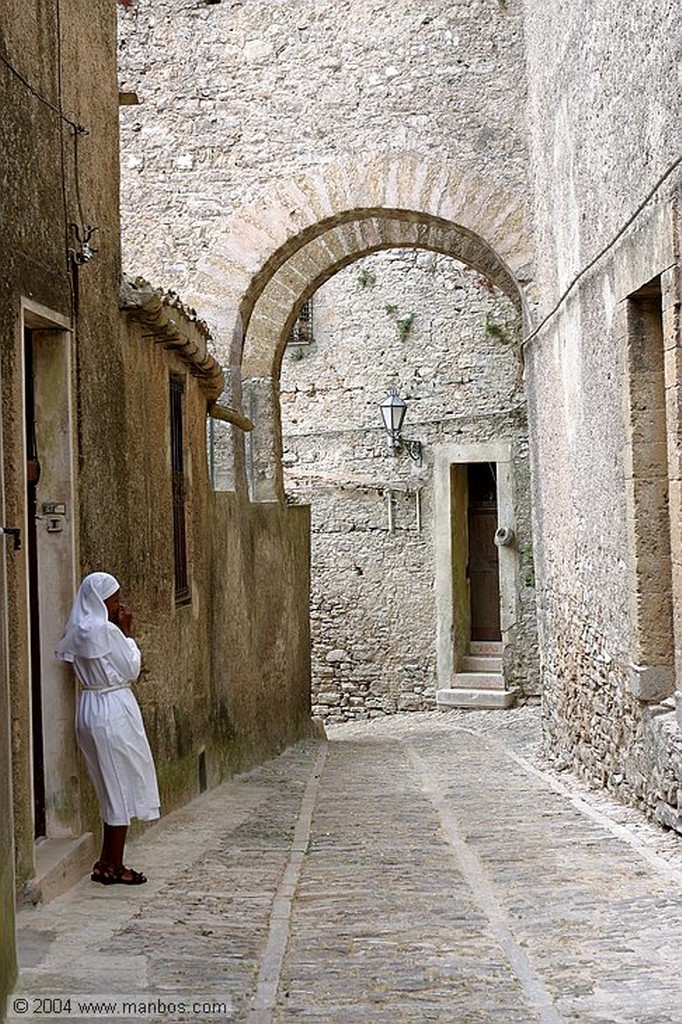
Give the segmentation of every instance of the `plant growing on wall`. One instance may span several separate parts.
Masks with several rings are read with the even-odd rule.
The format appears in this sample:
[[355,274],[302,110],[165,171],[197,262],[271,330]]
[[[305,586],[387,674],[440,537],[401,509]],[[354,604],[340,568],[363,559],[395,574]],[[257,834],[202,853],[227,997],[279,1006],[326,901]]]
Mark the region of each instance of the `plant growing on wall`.
[[508,325],[498,323],[488,314],[486,314],[484,328],[487,335],[492,338],[499,341],[503,344],[508,344],[513,340],[508,335]]
[[363,267],[359,270],[358,279],[361,288],[372,288],[376,283],[376,275],[370,270]]
[[410,333],[415,320],[416,313],[411,311],[408,315],[398,320],[397,324],[398,336],[400,341],[403,342],[406,340]]
[[516,386],[521,388],[523,373],[523,354],[521,346],[521,326],[518,317],[501,323],[497,321],[487,312],[485,319],[484,328],[487,335],[494,340],[512,348],[517,362],[517,377]]
[[484,327],[486,334],[491,338],[505,345],[509,345],[513,347],[518,355],[520,354],[520,323],[517,317],[503,322],[497,321],[488,313],[485,318]]
[[398,337],[401,342],[405,341],[409,335],[413,326],[417,314],[413,311],[402,317],[398,318],[398,306],[392,303],[386,303],[385,310],[388,316],[395,319]]

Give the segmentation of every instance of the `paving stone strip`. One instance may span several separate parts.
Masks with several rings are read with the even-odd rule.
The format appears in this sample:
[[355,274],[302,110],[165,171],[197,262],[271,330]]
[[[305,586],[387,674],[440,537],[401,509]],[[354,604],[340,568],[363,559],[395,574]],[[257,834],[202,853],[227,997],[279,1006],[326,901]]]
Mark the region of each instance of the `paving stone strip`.
[[316,757],[303,797],[288,861],[273,901],[267,942],[262,956],[254,1000],[247,1018],[248,1024],[270,1024],[280,982],[281,970],[288,939],[291,910],[303,861],[308,849],[312,817],[327,753],[326,747],[322,747]]
[[[550,786],[546,776],[513,751],[505,750],[494,740],[456,729],[452,735],[420,739],[419,752],[431,777],[436,778],[449,814],[454,817],[468,850],[480,860],[514,934],[551,996],[557,1011],[568,1020],[614,1024],[627,1021],[648,1024],[679,1021],[682,996],[682,904],[679,874],[645,847],[635,848],[634,840],[604,814],[586,811],[583,801],[568,800],[564,786]],[[459,747],[453,760],[453,741]]]
[[486,915],[498,941],[505,953],[523,988],[530,1005],[534,1007],[542,1024],[563,1024],[564,1018],[557,1012],[550,994],[520,944],[516,940],[507,915],[499,902],[489,877],[481,861],[468,846],[442,789],[436,782],[428,766],[410,744],[408,748],[411,760],[421,777],[424,790],[437,812],[444,830],[476,899]]

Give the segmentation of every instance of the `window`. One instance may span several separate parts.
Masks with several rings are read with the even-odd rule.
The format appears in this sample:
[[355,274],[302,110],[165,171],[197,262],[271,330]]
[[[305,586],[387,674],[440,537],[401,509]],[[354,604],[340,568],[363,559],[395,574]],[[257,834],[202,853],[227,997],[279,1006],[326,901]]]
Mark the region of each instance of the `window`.
[[671,695],[675,688],[672,589],[670,499],[668,473],[665,361],[665,341],[660,277],[655,279],[628,297],[626,305],[627,325],[627,366],[629,382],[627,464],[628,524],[631,547],[631,599],[634,626],[631,677],[631,690],[636,697],[645,701],[659,701]]
[[304,302],[292,329],[288,344],[293,345],[309,345],[313,340],[312,332],[313,322],[312,297]]
[[183,437],[183,404],[184,382],[180,377],[170,376],[170,422],[173,528],[174,554],[175,604],[188,604],[191,598],[188,578],[185,517],[185,487]]

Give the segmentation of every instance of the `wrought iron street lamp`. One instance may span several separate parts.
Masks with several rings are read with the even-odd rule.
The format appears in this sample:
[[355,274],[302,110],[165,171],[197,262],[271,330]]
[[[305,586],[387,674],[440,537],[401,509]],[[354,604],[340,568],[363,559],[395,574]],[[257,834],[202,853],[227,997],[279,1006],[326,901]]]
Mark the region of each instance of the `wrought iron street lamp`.
[[402,426],[408,405],[398,394],[396,389],[392,388],[386,398],[380,404],[380,410],[385,428],[388,435],[389,446],[395,456],[404,447],[413,460],[422,463],[422,445],[420,441],[407,439],[402,436]]

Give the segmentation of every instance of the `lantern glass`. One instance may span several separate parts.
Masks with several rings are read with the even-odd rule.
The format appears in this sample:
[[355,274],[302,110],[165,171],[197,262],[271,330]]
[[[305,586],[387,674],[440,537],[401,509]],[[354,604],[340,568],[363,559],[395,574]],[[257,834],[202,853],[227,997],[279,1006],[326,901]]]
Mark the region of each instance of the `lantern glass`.
[[393,437],[399,435],[401,430],[407,407],[406,403],[394,389],[380,405],[380,409],[385,429]]

